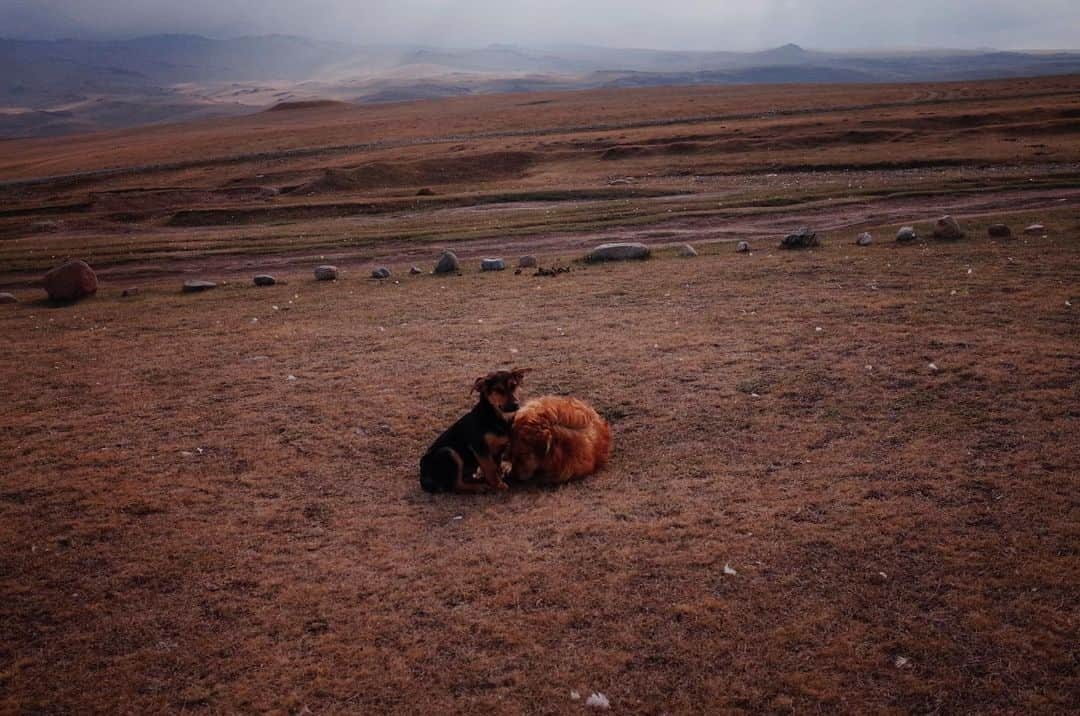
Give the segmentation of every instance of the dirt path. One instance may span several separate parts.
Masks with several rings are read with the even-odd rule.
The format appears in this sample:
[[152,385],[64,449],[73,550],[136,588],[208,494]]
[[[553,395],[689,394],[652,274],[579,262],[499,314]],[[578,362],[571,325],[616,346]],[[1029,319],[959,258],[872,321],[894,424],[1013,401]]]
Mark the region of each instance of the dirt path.
[[[59,186],[90,183],[101,180],[166,172],[256,162],[362,153],[391,149],[450,143],[462,143],[500,139],[549,136],[701,124],[768,118],[812,116],[841,112],[850,113],[909,107],[982,103],[1003,99],[996,95],[969,97],[939,97],[932,94],[926,98],[888,102],[703,115],[675,118],[549,127],[523,130],[509,130],[370,142],[318,147],[308,147],[213,157],[165,163],[112,168],[66,174],[0,181],[0,190],[52,185]],[[1056,91],[1043,91],[1007,96],[1009,100],[1072,97],[1072,92]]]
[[[680,217],[674,214],[672,220],[640,226],[627,226],[602,231],[549,233],[459,241],[446,245],[393,239],[360,253],[353,251],[333,252],[308,250],[265,256],[215,256],[100,267],[99,276],[106,282],[134,281],[196,274],[227,279],[241,279],[258,272],[285,272],[309,268],[314,263],[332,263],[344,268],[358,269],[375,264],[385,264],[400,271],[413,263],[427,270],[440,250],[450,247],[460,258],[470,260],[486,255],[501,255],[511,258],[530,252],[546,259],[569,261],[596,244],[612,241],[639,241],[659,248],[688,242],[698,245],[746,240],[775,242],[780,236],[803,224],[822,232],[930,221],[946,213],[962,219],[1013,212],[1080,206],[1080,189],[1056,189],[1052,190],[988,192],[936,197],[910,197],[861,201],[849,204],[778,208],[765,213],[747,213],[721,217]],[[0,279],[1,287],[26,286],[37,277],[21,275]],[[454,212],[487,210],[484,206],[476,209],[447,209]],[[431,220],[436,223],[440,212],[432,213]],[[882,235],[878,240],[892,240]]]

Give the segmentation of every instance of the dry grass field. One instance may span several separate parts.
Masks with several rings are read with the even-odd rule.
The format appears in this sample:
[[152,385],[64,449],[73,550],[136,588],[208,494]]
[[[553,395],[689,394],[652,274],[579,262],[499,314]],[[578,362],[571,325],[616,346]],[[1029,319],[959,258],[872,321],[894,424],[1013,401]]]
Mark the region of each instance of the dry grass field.
[[[1080,699],[1078,638],[1080,418],[1080,77],[916,87],[679,89],[484,98],[368,108],[308,107],[242,119],[43,141],[7,142],[0,164],[0,285],[22,301],[0,307],[0,448],[0,713],[580,713],[590,692],[603,692],[616,713],[1069,713]],[[523,394],[570,393],[594,403],[615,429],[613,462],[600,475],[557,489],[522,488],[487,496],[431,496],[418,489],[417,459],[439,432],[468,409],[472,379],[504,365],[532,368]],[[97,296],[72,305],[50,305],[34,281],[68,255],[89,259],[103,280]],[[646,241],[659,249],[648,262],[595,265],[574,262],[583,248],[611,237]],[[925,224],[947,210],[961,217],[969,238],[899,245],[890,240],[900,224]],[[511,260],[525,252],[573,270],[555,277],[478,272],[476,256],[497,251]],[[823,247],[802,253],[775,250],[782,233],[803,223],[819,228]],[[407,275],[448,246],[465,258],[463,276]],[[1048,234],[990,240],[986,226],[1046,224]],[[181,295],[178,281],[191,276],[225,281],[207,294]],[[338,282],[314,282],[310,268],[331,259],[344,269]],[[287,284],[256,289],[250,274],[268,269]],[[684,260],[667,246],[688,240],[702,255]],[[394,269],[389,282],[366,278],[375,262]],[[877,243],[856,248],[853,235],[869,228]],[[736,239],[750,239],[754,252],[735,254]]]

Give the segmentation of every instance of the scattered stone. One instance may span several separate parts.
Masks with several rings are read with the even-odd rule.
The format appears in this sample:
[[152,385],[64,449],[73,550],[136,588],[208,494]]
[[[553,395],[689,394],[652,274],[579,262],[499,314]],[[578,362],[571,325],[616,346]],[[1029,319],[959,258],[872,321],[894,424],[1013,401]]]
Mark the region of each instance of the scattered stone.
[[730,566],[730,564],[725,563],[723,569],[723,573],[727,576],[737,576],[738,572]]
[[534,275],[536,277],[553,277],[564,273],[568,273],[571,271],[570,267],[553,267],[551,268],[538,268]]
[[338,271],[337,267],[329,265],[318,266],[314,271],[314,275],[317,281],[330,281],[338,279]]
[[13,304],[18,303],[17,297],[10,293],[0,293],[0,304]]
[[379,267],[372,271],[372,278],[377,279],[385,279],[390,278],[391,274],[390,270],[386,267]]
[[587,261],[606,261],[639,260],[647,259],[652,255],[649,247],[640,243],[610,243],[600,245],[587,255]]
[[138,295],[141,293],[141,289],[138,287],[130,287],[123,290],[120,297],[124,298],[133,297]]
[[610,708],[610,701],[603,693],[593,692],[584,703],[589,707],[602,710],[606,710]]
[[412,266],[410,269],[410,274],[414,275],[418,275],[423,273],[423,272],[420,268],[416,266]]
[[859,246],[870,246],[873,242],[873,238],[871,234],[865,232],[860,234],[857,238],[855,243]]
[[459,271],[460,264],[457,256],[452,251],[444,251],[434,269],[434,273],[439,274],[446,274]]
[[1009,226],[1005,224],[997,223],[999,224],[993,224],[988,227],[988,236],[996,238],[1008,238],[1012,237],[1012,232]]
[[274,277],[270,275],[263,274],[254,276],[253,281],[255,286],[271,286],[275,285],[276,281]]
[[421,189],[417,192],[416,196],[434,196],[435,192],[431,189],[426,187]]
[[950,216],[946,215],[938,219],[936,223],[932,234],[935,239],[944,240],[957,240],[963,238],[965,234],[957,220]]
[[739,253],[748,253],[751,251],[751,247],[747,241],[739,241],[736,247],[736,251]]
[[909,226],[905,226],[900,229],[897,234],[896,239],[897,242],[906,243],[912,242],[918,240],[918,235],[915,229]]
[[500,271],[505,270],[506,266],[505,261],[500,258],[484,258],[481,262],[481,271]]
[[98,284],[96,275],[89,265],[82,261],[76,260],[67,262],[47,272],[44,277],[43,284],[51,300],[58,301],[70,301],[79,299],[96,293]]
[[1048,233],[1045,226],[1041,224],[1034,224],[1027,227],[1024,231],[1025,235],[1044,235]]
[[192,293],[201,292],[216,288],[217,284],[213,282],[202,280],[188,280],[183,283],[182,292],[187,293]]
[[698,252],[689,244],[684,244],[679,248],[678,253],[679,256],[689,258],[698,256]]
[[815,247],[820,245],[815,232],[806,227],[801,227],[795,232],[786,236],[780,243],[780,249],[803,249]]
[[518,268],[534,268],[538,266],[538,261],[536,257],[531,255],[527,255],[520,258],[518,264]]

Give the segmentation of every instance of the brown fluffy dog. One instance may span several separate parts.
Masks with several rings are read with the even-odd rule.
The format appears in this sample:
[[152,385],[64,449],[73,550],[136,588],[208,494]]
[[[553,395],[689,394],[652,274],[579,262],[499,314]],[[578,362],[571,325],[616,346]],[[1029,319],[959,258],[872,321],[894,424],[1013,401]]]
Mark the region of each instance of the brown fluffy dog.
[[510,442],[511,479],[552,484],[562,483],[593,474],[605,465],[610,453],[612,438],[610,426],[592,407],[580,400],[569,397],[548,396],[530,401],[520,408],[514,419]]

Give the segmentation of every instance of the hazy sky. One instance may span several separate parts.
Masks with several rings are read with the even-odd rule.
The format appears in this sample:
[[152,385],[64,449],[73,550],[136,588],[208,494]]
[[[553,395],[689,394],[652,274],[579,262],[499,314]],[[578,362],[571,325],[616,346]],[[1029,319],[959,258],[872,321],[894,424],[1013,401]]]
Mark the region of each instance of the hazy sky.
[[1080,44],[1080,0],[739,0],[549,0],[543,3],[514,0],[0,0],[0,37],[122,37],[152,33],[197,33],[217,37],[279,32],[362,43],[407,43],[479,46],[499,42],[526,44],[583,43],[611,46],[680,49],[756,49],[792,42],[818,49],[924,47],[1028,49],[1075,48]]

